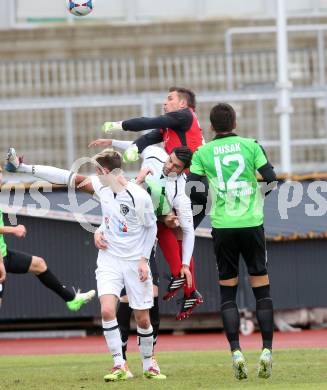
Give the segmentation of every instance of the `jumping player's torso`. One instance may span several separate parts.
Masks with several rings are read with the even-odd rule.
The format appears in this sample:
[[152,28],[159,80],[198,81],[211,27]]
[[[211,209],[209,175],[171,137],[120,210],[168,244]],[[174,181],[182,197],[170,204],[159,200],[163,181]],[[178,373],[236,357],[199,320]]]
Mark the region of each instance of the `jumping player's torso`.
[[210,185],[211,192],[213,195],[213,206],[211,210],[211,214],[212,226],[216,228],[234,228],[260,226],[263,222],[263,198],[258,184],[256,178],[256,171],[268,162],[260,145],[253,139],[240,137],[233,133],[226,136],[217,137],[212,141],[200,147],[193,157],[192,164],[190,169],[193,173],[201,175],[207,175]]
[[175,205],[178,195],[185,192],[185,176],[183,175],[168,177],[163,174],[163,167],[169,155],[161,148],[157,146],[149,146],[142,152],[141,156],[143,160],[142,167],[147,167],[152,170],[152,174],[148,175],[146,179],[147,191],[151,196],[153,203],[155,212],[157,216],[166,215],[170,212]]
[[186,146],[194,152],[197,148],[203,144],[203,137],[199,122],[194,111],[188,108],[180,110],[166,114],[167,115],[174,116],[178,124],[173,128],[167,128],[161,129],[165,150],[169,155],[175,147]]

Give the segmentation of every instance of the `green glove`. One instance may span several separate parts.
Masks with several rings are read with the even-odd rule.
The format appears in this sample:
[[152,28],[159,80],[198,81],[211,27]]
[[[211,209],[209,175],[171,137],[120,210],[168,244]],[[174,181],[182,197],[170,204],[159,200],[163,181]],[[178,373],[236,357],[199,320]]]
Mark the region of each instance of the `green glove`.
[[102,126],[102,131],[105,133],[107,133],[111,131],[119,130],[123,130],[122,125],[122,121],[118,121],[120,122],[104,122],[104,124]]
[[123,162],[125,163],[129,163],[136,162],[139,158],[139,153],[138,148],[136,144],[133,144],[127,148],[123,155]]

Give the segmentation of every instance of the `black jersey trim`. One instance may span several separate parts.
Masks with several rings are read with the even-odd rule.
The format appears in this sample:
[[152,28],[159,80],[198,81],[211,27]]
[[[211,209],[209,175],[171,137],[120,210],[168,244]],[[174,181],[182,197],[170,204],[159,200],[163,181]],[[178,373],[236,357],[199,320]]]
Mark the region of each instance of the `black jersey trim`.
[[166,162],[161,160],[157,157],[155,156],[151,156],[146,158],[145,159],[145,160],[150,159],[155,159],[162,163],[164,163]]
[[132,200],[133,204],[134,208],[135,207],[135,203],[134,198],[130,191],[126,189],[127,194],[128,193]]

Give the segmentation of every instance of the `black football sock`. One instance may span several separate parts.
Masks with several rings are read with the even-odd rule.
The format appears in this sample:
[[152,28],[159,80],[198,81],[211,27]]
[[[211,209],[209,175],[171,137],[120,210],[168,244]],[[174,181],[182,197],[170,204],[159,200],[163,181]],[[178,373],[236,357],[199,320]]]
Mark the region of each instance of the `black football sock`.
[[272,300],[270,296],[270,289],[269,285],[253,288],[252,289],[256,299],[256,314],[258,322],[262,337],[263,347],[264,348],[272,349],[273,332],[274,328],[273,309],[273,305]]
[[229,342],[231,351],[239,349],[240,351],[239,337],[240,317],[236,301],[237,286],[224,286],[220,285],[221,299],[221,313],[223,321],[224,328],[227,338]]
[[160,324],[160,320],[159,305],[158,297],[154,297],[154,303],[153,307],[150,310],[150,318],[151,324],[153,328],[153,346],[155,346],[157,342],[159,329]]
[[54,274],[47,268],[48,269],[44,272],[38,275],[36,275],[43,285],[50,289],[58,295],[66,302],[73,300],[75,297],[75,292],[74,292],[61,284]]
[[122,343],[122,347],[123,357],[126,361],[126,355],[128,339],[130,331],[130,322],[131,318],[132,310],[129,306],[129,304],[125,302],[120,302],[119,305],[117,313],[117,320],[119,327],[121,335]]

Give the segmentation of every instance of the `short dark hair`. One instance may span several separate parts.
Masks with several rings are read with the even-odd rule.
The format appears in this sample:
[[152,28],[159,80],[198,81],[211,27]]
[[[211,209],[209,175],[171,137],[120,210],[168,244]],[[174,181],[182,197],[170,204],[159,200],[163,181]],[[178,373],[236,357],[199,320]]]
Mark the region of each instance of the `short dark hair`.
[[192,150],[185,146],[181,146],[173,149],[171,153],[174,153],[178,159],[184,163],[184,169],[188,168],[190,167],[193,153]]
[[185,99],[187,102],[187,106],[192,109],[195,110],[196,106],[196,100],[195,93],[191,90],[183,87],[179,87],[173,86],[169,88],[169,92],[173,92],[175,91],[178,93],[179,97]]
[[235,111],[233,107],[227,103],[219,103],[213,107],[210,112],[210,120],[213,130],[217,132],[228,132],[232,131],[235,127],[236,121],[236,115]]
[[114,150],[110,149],[107,149],[99,153],[94,157],[96,161],[101,167],[109,169],[109,171],[113,171],[115,169],[120,169],[122,165],[122,158],[120,153]]

